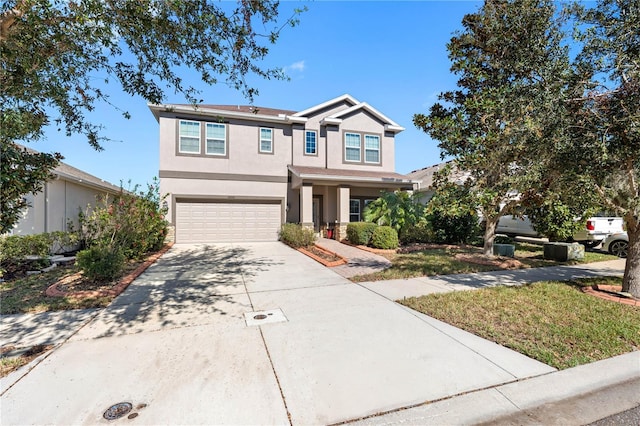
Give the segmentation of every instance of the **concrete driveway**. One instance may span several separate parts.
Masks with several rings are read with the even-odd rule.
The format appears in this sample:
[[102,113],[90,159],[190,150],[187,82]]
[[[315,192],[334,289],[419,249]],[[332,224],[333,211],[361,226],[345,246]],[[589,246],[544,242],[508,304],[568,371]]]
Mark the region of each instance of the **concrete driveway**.
[[142,424],[327,424],[341,422],[552,372],[551,367],[405,308],[365,288],[352,283],[314,261],[280,243],[259,243],[238,245],[176,246],[144,273],[106,309],[1,396],[1,424],[108,424],[102,415],[111,404],[130,402],[135,420],[116,420]]

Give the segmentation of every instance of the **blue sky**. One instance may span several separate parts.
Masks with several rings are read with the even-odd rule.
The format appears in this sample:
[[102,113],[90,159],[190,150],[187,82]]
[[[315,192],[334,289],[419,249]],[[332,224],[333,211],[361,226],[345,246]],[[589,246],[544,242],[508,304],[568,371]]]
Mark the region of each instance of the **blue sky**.
[[[270,81],[253,78],[249,80],[260,90],[254,102],[256,106],[301,110],[346,93],[350,94],[360,101],[368,103],[404,127],[405,131],[396,136],[396,172],[405,173],[440,162],[440,152],[436,143],[412,125],[412,117],[414,113],[426,112],[435,101],[438,93],[455,87],[456,77],[452,75],[445,45],[456,30],[460,30],[462,17],[479,9],[480,2],[460,1],[320,1],[304,2],[282,1],[279,15],[286,18],[294,8],[306,5],[308,9],[301,17],[298,27],[284,29],[276,45],[272,45],[264,66],[285,68],[291,81]],[[94,151],[82,136],[69,137],[53,128],[47,130],[46,139],[27,146],[45,152],[60,151],[67,163],[114,184],[130,180],[134,183],[145,184],[158,174],[158,125],[143,99],[125,94],[115,83],[108,86],[112,104],[131,113],[131,119],[127,120],[111,106],[99,105],[89,117],[93,122],[104,125],[102,135],[112,140],[103,143],[104,151]],[[248,104],[241,94],[222,84],[214,86],[201,85],[203,102],[215,104]],[[185,103],[184,99],[168,91],[166,103]],[[198,74],[186,73],[185,77],[198,88]]]

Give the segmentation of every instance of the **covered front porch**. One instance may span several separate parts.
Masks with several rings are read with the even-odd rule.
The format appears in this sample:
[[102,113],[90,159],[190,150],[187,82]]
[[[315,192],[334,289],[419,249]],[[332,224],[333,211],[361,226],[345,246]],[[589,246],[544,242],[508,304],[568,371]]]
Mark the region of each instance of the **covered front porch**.
[[289,166],[290,181],[287,199],[287,222],[301,223],[303,226],[314,229],[319,235],[340,240],[346,238],[346,228],[348,223],[362,221],[365,206],[379,197],[382,192],[400,190],[413,190],[413,182],[405,176],[392,172],[384,172],[345,170],[295,166]]

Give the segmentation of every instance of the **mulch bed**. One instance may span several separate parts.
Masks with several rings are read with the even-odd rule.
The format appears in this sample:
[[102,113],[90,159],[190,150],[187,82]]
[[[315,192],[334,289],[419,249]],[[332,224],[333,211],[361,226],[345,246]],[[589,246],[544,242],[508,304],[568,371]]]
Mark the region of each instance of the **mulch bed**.
[[305,247],[297,250],[310,257],[328,267],[338,266],[344,264],[348,262],[348,260],[337,254],[316,245]]
[[447,250],[466,249],[473,246],[463,245],[444,244],[426,243],[411,243],[401,247],[397,249],[397,253],[406,254],[418,251],[431,250],[443,249]]
[[503,269],[521,269],[529,267],[516,259],[511,258],[497,257],[488,257],[484,255],[480,254],[464,254],[460,253],[455,255],[454,254],[454,258],[464,262],[477,264],[497,267]]
[[161,250],[149,256],[141,263],[130,264],[126,273],[119,281],[106,283],[102,282],[95,282],[84,277],[82,272],[75,273],[62,278],[47,288],[45,292],[46,296],[55,297],[90,298],[107,297],[115,297],[124,291],[132,281],[172,247],[173,243],[168,243]]

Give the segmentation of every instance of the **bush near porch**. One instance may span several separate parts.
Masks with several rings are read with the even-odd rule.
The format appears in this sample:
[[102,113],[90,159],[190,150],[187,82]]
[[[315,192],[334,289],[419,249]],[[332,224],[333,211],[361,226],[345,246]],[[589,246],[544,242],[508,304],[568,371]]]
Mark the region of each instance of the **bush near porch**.
[[399,245],[398,235],[395,229],[390,226],[380,226],[374,223],[366,222],[352,222],[347,225],[347,238],[349,242],[355,245],[361,245],[368,246],[379,249],[396,249]]
[[286,223],[282,225],[280,233],[280,240],[291,247],[296,249],[310,246],[314,244],[316,238],[313,229],[303,228],[301,224]]

